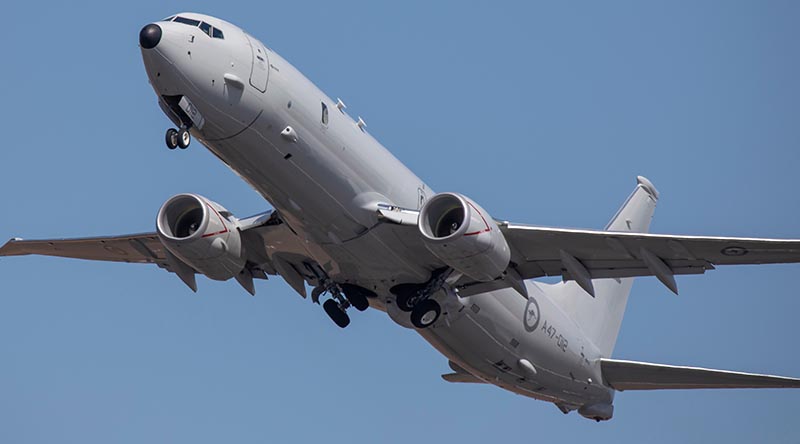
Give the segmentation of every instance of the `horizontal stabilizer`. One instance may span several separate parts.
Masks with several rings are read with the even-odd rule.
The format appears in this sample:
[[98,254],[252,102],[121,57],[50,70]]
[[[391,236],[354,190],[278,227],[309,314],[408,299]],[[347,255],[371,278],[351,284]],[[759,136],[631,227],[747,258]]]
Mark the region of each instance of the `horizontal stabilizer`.
[[800,379],[766,375],[680,366],[675,366],[641,362],[609,359],[601,359],[601,367],[604,380],[606,384],[619,391],[630,390],[687,389],[732,388],[800,388]]

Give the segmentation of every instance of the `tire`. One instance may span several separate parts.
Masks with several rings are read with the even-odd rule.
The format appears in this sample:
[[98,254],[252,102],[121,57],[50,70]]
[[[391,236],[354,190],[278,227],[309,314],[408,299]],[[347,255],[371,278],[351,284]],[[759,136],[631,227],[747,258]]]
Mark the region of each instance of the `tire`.
[[369,306],[369,297],[376,297],[376,294],[359,286],[351,284],[342,284],[341,287],[349,303],[359,311],[365,311]]
[[418,293],[421,288],[420,284],[400,284],[391,288],[391,292],[396,296],[396,305],[401,311],[410,312],[414,309],[414,305],[418,297]]
[[419,329],[424,329],[429,327],[437,321],[441,313],[441,306],[434,300],[429,299],[422,301],[415,306],[410,317],[412,324]]
[[341,309],[336,301],[332,299],[328,299],[323,305],[324,310],[335,324],[341,328],[344,328],[348,326],[350,322],[349,316]]
[[189,145],[191,141],[191,136],[188,130],[184,128],[177,131],[177,146],[182,149],[186,149]]
[[165,137],[165,141],[166,145],[170,150],[174,150],[178,145],[178,131],[173,128],[169,128],[166,132]]

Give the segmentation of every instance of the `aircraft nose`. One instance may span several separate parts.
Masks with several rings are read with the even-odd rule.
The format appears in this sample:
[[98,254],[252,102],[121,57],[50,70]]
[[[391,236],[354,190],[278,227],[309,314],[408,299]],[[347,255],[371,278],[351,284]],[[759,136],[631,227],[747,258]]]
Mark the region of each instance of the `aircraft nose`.
[[139,37],[140,45],[143,49],[151,49],[157,46],[162,36],[162,31],[161,27],[156,24],[149,24],[141,29]]

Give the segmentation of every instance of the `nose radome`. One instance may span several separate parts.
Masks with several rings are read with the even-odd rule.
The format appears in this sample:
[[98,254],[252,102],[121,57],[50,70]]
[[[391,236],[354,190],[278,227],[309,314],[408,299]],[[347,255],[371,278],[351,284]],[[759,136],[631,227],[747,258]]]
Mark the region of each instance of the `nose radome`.
[[149,24],[142,28],[139,36],[140,46],[144,49],[151,49],[157,46],[162,36],[162,31],[161,27],[156,24]]

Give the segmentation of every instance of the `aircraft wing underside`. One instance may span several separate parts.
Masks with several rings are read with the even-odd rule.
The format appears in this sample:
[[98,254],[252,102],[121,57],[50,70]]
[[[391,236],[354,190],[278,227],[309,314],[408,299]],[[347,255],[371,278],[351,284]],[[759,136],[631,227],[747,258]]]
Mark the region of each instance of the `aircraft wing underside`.
[[[155,232],[125,235],[62,239],[25,240],[16,238],[10,240],[0,248],[0,256],[41,255],[100,261],[155,264],[159,267],[178,274],[182,265],[175,263]],[[301,274],[301,264],[308,256],[302,242],[283,224],[270,223],[270,211],[240,221],[240,229],[243,243],[247,245],[247,258],[253,278],[266,279],[267,275],[280,275],[299,293],[305,297],[305,290]]]
[[27,240],[17,239],[10,239],[0,250],[0,256],[7,256],[28,255],[32,254],[91,260],[134,263],[154,263],[160,266],[166,266],[166,255],[165,250],[156,233],[146,233],[105,237],[95,237],[68,239]]

